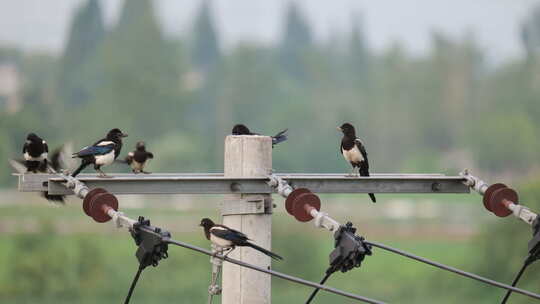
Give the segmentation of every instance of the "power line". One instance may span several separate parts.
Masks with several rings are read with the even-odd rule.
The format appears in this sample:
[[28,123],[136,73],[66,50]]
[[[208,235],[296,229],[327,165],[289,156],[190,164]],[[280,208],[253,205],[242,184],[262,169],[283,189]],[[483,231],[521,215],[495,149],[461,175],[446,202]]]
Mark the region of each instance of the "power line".
[[508,290],[522,294],[536,299],[540,299],[540,294],[533,293],[525,290],[521,289],[505,284],[471,273],[449,266],[436,262],[430,260],[422,257],[417,256],[413,254],[378,243],[369,241],[365,241],[366,244],[401,255],[438,268],[455,273],[459,275],[473,279],[493,286]]
[[311,287],[321,289],[338,295],[357,300],[362,302],[376,304],[384,304],[384,302],[357,295],[347,292],[323,285],[285,274],[250,264],[223,256],[214,254],[210,251],[193,245],[178,241],[170,239],[164,239],[165,242],[182,247],[196,251],[207,255],[212,256],[237,265],[268,274],[290,281]]
[[[532,264],[533,259],[529,258],[531,257],[529,255],[523,264],[523,265],[514,279],[511,285],[515,287],[523,274],[528,266],[531,264]],[[508,290],[503,299],[501,303],[501,304],[505,304],[510,296],[512,292],[511,290]]]

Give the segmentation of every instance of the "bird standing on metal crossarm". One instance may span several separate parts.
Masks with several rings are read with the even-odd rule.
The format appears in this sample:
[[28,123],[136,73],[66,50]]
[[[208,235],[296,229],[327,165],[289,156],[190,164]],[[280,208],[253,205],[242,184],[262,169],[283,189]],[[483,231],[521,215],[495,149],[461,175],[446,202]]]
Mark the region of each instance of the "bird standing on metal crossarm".
[[109,177],[101,169],[101,167],[112,164],[119,155],[122,147],[122,138],[129,136],[123,133],[117,127],[108,132],[105,138],[98,141],[91,146],[86,147],[71,156],[74,158],[81,158],[82,160],[81,164],[72,175],[74,177],[90,164],[94,164],[94,169],[100,173],[100,177]]
[[214,244],[219,247],[226,249],[230,249],[229,253],[237,246],[246,247],[250,247],[274,259],[282,260],[282,257],[270,251],[263,248],[247,241],[251,240],[243,233],[238,231],[219,224],[215,224],[211,219],[207,218],[203,218],[201,221],[200,226],[204,227],[205,236],[209,240]]
[[[16,169],[22,164],[27,171],[23,173],[49,173],[49,163],[53,169],[57,171],[61,169],[59,160],[62,150],[61,148],[54,151],[51,157],[51,162],[48,161],[48,146],[45,140],[39,137],[34,133],[29,133],[23,148],[23,156],[24,160],[13,160],[14,163],[18,164]],[[64,203],[64,195],[51,195],[46,191],[41,192],[41,196],[51,202]]]
[[[232,131],[232,135],[259,135],[261,134],[251,132],[245,125],[241,124],[237,124],[233,127]],[[284,130],[280,132],[273,136],[272,137],[272,147],[282,142],[287,140],[287,134],[288,129],[284,129]]]
[[27,136],[26,141],[23,147],[23,155],[25,162],[24,164],[27,169],[27,172],[37,173],[40,172],[46,172],[48,163],[47,156],[48,158],[48,146],[45,140],[39,137],[34,133],[29,133]]
[[[343,132],[343,137],[340,146],[340,151],[346,161],[350,163],[352,167],[351,176],[354,176],[354,172],[357,167],[359,176],[370,176],[369,171],[369,165],[368,161],[367,152],[365,148],[360,139],[356,137],[354,125],[353,127],[350,123],[345,123],[337,129]],[[368,193],[373,203],[377,202],[376,201],[375,195],[372,193]]]
[[146,151],[145,143],[143,141],[139,141],[136,145],[136,150],[128,153],[128,154],[125,160],[130,166],[134,174],[143,173],[148,174],[151,173],[143,170],[148,161],[154,157],[151,152]]

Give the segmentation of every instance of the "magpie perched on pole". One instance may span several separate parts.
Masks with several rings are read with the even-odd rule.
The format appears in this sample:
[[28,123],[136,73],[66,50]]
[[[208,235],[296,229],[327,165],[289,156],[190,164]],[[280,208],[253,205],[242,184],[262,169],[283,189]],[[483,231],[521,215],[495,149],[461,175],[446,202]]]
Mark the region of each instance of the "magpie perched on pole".
[[[48,146],[45,140],[42,139],[33,133],[27,135],[27,139],[23,147],[23,160],[11,160],[12,164],[16,170],[22,173],[49,173],[49,164],[53,170],[57,171],[62,169],[59,159],[60,159],[63,147],[57,149],[53,151],[50,162],[48,159]],[[48,194],[48,191],[41,192],[41,196],[51,202],[64,203],[65,195],[52,195]]]
[[[237,124],[233,127],[232,131],[232,135],[262,135],[260,134],[251,132],[248,128],[248,127],[242,124]],[[287,134],[288,129],[285,129],[273,136],[272,137],[272,147],[286,140],[287,140]]]
[[27,169],[27,173],[32,172],[32,173],[45,172],[47,171],[48,161],[48,146],[45,140],[41,138],[34,133],[29,133],[27,136],[26,141],[23,147],[23,155],[25,162],[25,166]]
[[225,249],[230,249],[229,254],[237,246],[250,247],[272,258],[272,259],[281,260],[284,258],[270,251],[263,248],[247,241],[251,240],[243,233],[238,231],[219,224],[215,224],[211,219],[207,218],[203,218],[201,221],[200,226],[204,227],[205,236],[209,240],[215,245]]
[[94,164],[94,169],[100,173],[99,177],[109,177],[101,169],[101,167],[112,164],[119,155],[122,147],[122,138],[129,136],[117,128],[113,128],[107,133],[106,137],[98,141],[91,146],[87,146],[78,152],[72,155],[73,158],[82,158],[81,164],[72,174],[73,177],[77,176],[82,170],[91,164]]
[[[368,155],[366,150],[360,139],[356,137],[354,125],[353,127],[350,123],[345,123],[339,127],[338,126],[338,130],[342,131],[343,135],[340,146],[340,151],[346,161],[350,163],[352,167],[351,176],[353,176],[355,169],[358,168],[358,174],[361,176],[370,176],[369,172],[369,168]],[[368,193],[373,203],[377,202],[376,201],[375,195],[372,193]]]
[[146,151],[145,143],[143,141],[139,141],[136,145],[136,150],[128,153],[125,159],[126,163],[132,168],[133,173],[137,174],[142,173],[149,174],[150,172],[143,171],[145,166],[150,159],[153,159],[154,155],[150,152]]

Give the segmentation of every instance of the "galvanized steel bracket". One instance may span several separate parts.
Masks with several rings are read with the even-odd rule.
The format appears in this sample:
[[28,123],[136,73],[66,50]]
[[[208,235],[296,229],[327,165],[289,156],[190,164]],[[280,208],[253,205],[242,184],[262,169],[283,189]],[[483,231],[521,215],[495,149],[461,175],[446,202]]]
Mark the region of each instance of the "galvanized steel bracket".
[[261,195],[247,195],[243,197],[235,199],[236,198],[227,199],[220,203],[220,207],[221,215],[232,215],[255,214],[272,214],[271,198]]

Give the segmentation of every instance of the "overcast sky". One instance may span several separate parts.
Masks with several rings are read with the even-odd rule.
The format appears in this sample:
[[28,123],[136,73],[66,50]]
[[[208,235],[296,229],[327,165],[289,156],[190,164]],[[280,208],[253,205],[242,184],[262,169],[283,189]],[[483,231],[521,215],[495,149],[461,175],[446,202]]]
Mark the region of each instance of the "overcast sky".
[[[414,54],[421,54],[429,49],[429,37],[432,30],[442,31],[457,37],[468,31],[474,33],[491,62],[499,62],[523,55],[519,34],[520,24],[530,10],[539,0],[369,0],[298,0],[311,24],[318,39],[322,40],[333,32],[348,32],[353,15],[362,15],[366,35],[371,46],[377,50],[383,49],[397,40]],[[33,50],[44,50],[57,52],[62,49],[73,10],[85,0],[0,0],[0,45],[11,45]],[[239,41],[254,40],[263,43],[271,43],[279,39],[282,27],[283,12],[289,0],[212,0],[214,13],[224,47],[230,47]],[[165,31],[170,35],[189,35],[193,17],[202,0],[156,0],[157,11]],[[108,24],[114,23],[118,15],[122,0],[101,0]]]

